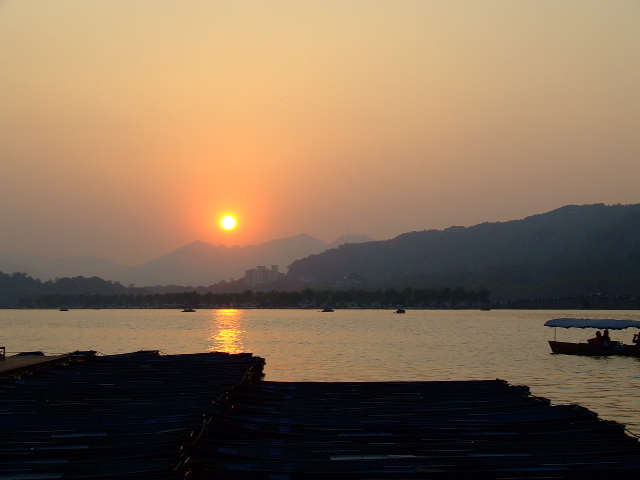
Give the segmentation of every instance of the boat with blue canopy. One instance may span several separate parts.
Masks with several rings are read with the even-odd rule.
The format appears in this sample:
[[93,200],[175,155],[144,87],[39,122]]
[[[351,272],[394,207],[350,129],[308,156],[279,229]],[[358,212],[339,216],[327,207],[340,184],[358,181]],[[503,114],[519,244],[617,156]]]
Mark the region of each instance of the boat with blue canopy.
[[563,342],[556,341],[555,328],[579,328],[583,329],[588,328],[602,330],[620,330],[630,328],[635,328],[640,329],[640,321],[636,320],[604,319],[566,318],[557,318],[545,322],[544,326],[554,327],[554,340],[549,342],[551,349],[553,353],[562,354],[597,356],[608,356],[612,355],[640,357],[640,334],[634,335],[635,344],[625,344],[619,341],[613,341],[605,342],[601,345],[590,342],[581,343]]

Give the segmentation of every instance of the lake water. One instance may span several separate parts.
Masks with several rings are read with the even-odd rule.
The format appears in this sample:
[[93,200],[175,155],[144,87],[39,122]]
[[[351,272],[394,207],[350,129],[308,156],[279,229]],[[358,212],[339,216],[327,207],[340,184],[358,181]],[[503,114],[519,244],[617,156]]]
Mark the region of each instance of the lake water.
[[[559,317],[640,319],[638,311],[409,310],[403,316],[386,310],[337,310],[330,314],[313,310],[244,310],[226,309],[185,313],[175,310],[72,310],[65,312],[46,310],[0,310],[1,344],[10,352],[40,350],[50,354],[92,349],[105,354],[123,353],[143,349],[159,350],[171,354],[211,351],[251,352],[266,359],[265,379],[275,381],[354,381],[504,379],[511,383],[529,385],[533,394],[549,398],[555,403],[577,403],[595,411],[603,418],[625,423],[632,432],[640,434],[640,359],[621,357],[583,357],[551,354],[547,341],[554,338],[554,329],[542,326],[546,320]],[[593,330],[557,329],[557,340],[584,341],[595,334]],[[634,330],[612,331],[612,339],[630,343]]]

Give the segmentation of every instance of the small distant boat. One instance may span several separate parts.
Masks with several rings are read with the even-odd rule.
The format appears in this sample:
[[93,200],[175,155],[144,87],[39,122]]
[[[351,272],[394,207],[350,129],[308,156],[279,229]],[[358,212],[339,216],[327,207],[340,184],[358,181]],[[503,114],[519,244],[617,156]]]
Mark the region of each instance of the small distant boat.
[[191,313],[196,312],[196,310],[192,308],[185,308],[181,311],[184,312]]
[[401,307],[400,307],[393,313],[405,313],[405,309]]
[[59,312],[60,311],[69,311],[69,309],[67,308],[60,308]]
[[556,327],[565,328],[590,328],[604,330],[619,330],[629,328],[640,328],[640,321],[633,320],[591,319],[561,318],[548,320],[544,325],[550,327],[554,327],[554,340],[549,342],[552,352],[558,354],[580,355],[587,356],[625,356],[640,357],[640,344],[630,345],[624,344],[619,341],[610,341],[608,346],[600,345],[595,345],[591,343],[582,343],[562,342],[556,341],[555,330]]
[[326,308],[322,308],[324,309],[320,311],[322,312],[334,312],[334,309],[329,307],[324,307]]

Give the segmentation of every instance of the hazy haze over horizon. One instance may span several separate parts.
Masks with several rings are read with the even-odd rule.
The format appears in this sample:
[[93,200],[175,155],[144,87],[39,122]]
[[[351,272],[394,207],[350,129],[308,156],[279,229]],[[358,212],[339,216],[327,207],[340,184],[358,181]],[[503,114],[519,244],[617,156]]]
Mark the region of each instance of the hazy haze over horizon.
[[[59,0],[55,2],[0,0],[0,164],[0,250],[47,257],[89,255],[128,264],[142,263],[197,240],[230,246],[260,243],[304,233],[329,243],[345,234],[364,234],[381,241],[411,231],[519,219],[570,204],[640,204],[640,2],[619,0],[427,1],[279,1]],[[217,226],[223,214],[236,214],[239,226],[228,233]]]

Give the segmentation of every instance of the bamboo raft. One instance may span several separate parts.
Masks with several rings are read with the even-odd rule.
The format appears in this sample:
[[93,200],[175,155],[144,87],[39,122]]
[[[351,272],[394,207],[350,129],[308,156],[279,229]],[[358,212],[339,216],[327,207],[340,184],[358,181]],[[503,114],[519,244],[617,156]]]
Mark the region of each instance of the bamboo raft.
[[488,381],[323,383],[271,382],[235,386],[216,402],[221,409],[211,417],[203,435],[185,450],[188,479],[253,479],[266,480],[327,479],[528,479],[599,479],[636,478],[640,472],[640,449],[637,439],[616,422],[599,419],[595,413],[577,405],[552,405],[549,400],[531,395],[527,386],[513,386],[503,380]]
[[248,354],[159,355],[155,350],[122,355],[98,356],[89,352],[70,354],[63,363],[51,363],[28,373],[20,367],[20,373],[0,380],[0,480],[67,478],[91,480],[175,480],[244,479],[274,480],[359,479],[366,480],[419,479],[443,480],[594,479],[637,478],[640,471],[640,447],[636,438],[615,421],[599,419],[595,413],[578,405],[552,405],[550,400],[532,395],[528,387],[508,384],[505,380],[409,382],[263,382],[264,359]]
[[22,364],[10,371],[8,358],[4,377],[0,382],[0,480],[67,478],[84,479],[171,479],[185,477],[179,468],[182,463],[183,446],[190,443],[201,430],[207,417],[220,409],[212,402],[229,388],[240,383],[256,381],[261,378],[264,360],[251,354],[235,354],[211,353],[187,355],[161,355],[157,352],[143,351],[125,355],[97,356],[90,352],[68,355],[64,364],[49,362],[47,369],[42,368],[42,362],[35,362],[31,371]]

